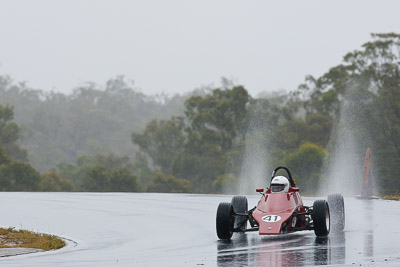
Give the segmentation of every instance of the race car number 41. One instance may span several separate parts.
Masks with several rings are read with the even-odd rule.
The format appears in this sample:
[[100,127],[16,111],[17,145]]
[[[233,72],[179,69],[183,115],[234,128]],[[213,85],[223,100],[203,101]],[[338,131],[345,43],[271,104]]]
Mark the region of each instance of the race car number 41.
[[281,220],[281,217],[277,215],[269,215],[262,217],[262,221],[267,222],[277,222]]

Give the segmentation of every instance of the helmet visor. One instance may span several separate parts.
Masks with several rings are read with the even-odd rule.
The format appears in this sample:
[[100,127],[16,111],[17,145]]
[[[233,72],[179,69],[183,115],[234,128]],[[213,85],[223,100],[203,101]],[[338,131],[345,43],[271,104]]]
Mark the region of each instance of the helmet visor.
[[280,192],[284,190],[285,186],[286,185],[280,184],[272,184],[271,187],[271,192]]

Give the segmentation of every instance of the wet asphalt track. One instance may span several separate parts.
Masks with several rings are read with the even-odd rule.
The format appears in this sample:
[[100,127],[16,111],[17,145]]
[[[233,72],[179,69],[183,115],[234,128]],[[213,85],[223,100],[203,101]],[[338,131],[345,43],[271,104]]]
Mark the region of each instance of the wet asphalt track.
[[[67,247],[58,251],[42,252],[19,256],[0,258],[0,266],[168,266],[302,266],[325,265],[366,266],[400,266],[400,202],[379,200],[367,201],[346,198],[346,228],[344,233],[332,235],[325,239],[317,239],[310,231],[275,237],[260,237],[257,233],[235,234],[231,242],[218,241],[215,232],[215,214],[218,203],[224,201],[230,201],[231,196],[207,195],[151,194],[42,193],[0,193],[0,226],[5,227],[11,226],[59,235],[70,240]],[[249,208],[257,203],[259,196],[249,196]],[[310,205],[316,199],[304,198],[305,205]]]

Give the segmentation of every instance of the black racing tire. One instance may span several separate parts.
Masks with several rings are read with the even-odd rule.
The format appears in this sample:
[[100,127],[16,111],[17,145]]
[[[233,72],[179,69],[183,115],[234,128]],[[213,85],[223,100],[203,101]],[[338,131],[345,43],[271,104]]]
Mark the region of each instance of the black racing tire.
[[218,238],[222,240],[230,240],[233,234],[234,222],[235,220],[233,208],[231,204],[232,203],[230,203],[224,202],[220,203],[217,210],[216,219],[216,230]]
[[329,207],[327,201],[323,200],[316,200],[313,205],[313,209],[312,216],[314,228],[315,235],[318,237],[324,237],[328,235],[330,231],[330,218]]
[[329,206],[331,221],[331,228],[332,232],[341,232],[344,230],[345,224],[345,212],[344,199],[342,195],[340,194],[330,194],[332,195],[328,195],[327,201]]
[[[248,202],[246,197],[244,196],[234,196],[231,201],[231,204],[235,213],[239,213],[243,214],[247,212],[248,210]],[[235,215],[234,229],[235,227],[236,229],[239,225],[244,224],[239,228],[243,231],[247,229],[247,221],[248,217],[247,216],[243,216]],[[243,222],[246,221],[246,223]]]

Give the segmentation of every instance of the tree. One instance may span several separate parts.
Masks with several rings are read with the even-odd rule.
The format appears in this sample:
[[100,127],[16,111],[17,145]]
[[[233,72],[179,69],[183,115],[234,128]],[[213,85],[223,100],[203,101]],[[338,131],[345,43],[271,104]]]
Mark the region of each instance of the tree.
[[10,161],[9,157],[8,156],[3,148],[1,144],[0,145],[0,165],[4,164],[8,164]]
[[6,191],[37,191],[39,188],[40,178],[40,174],[32,167],[29,164],[21,162],[14,162],[7,164],[0,165],[0,186],[1,190]]
[[177,177],[185,177],[192,182],[193,191],[199,193],[206,193],[212,191],[212,184],[215,178],[225,173],[227,166],[227,157],[216,145],[204,143],[199,149],[198,153],[194,153],[189,151],[184,152],[178,155],[175,159],[172,166],[172,174]]
[[91,168],[86,172],[82,182],[82,188],[84,191],[95,192],[104,192],[109,191],[110,178],[105,168],[99,165],[98,165]]
[[104,155],[100,154],[92,157],[82,156],[77,159],[77,166],[65,166],[66,174],[75,175],[74,181],[78,180],[80,185],[80,189],[84,191],[97,192],[137,192],[141,190],[136,176],[132,172],[132,166],[129,162],[129,158],[125,157],[119,157],[112,154]]
[[189,180],[180,178],[177,178],[171,175],[163,175],[162,173],[158,172],[153,178],[151,182],[148,185],[146,191],[149,192],[153,192],[176,193],[187,193],[191,192],[191,184]]
[[307,115],[306,121],[308,125],[308,134],[305,140],[319,145],[323,147],[327,146],[329,142],[333,124],[333,120],[328,116],[318,113],[311,113]]
[[188,99],[185,103],[185,114],[190,123],[190,127],[186,129],[188,133],[195,136],[206,137],[208,142],[212,142],[220,147],[224,152],[232,148],[234,140],[238,136],[243,139],[244,138],[247,124],[246,117],[247,111],[246,106],[249,100],[249,95],[245,88],[241,86],[237,86],[226,90],[217,89],[213,90],[211,94],[204,96],[195,96]]
[[57,172],[53,171],[51,172],[45,173],[41,175],[41,178],[39,186],[39,191],[54,192],[69,192],[74,191],[74,186],[71,180],[63,179]]
[[110,179],[110,184],[108,188],[109,191],[118,192],[139,192],[140,190],[140,185],[138,184],[137,177],[131,173],[128,169],[124,168],[118,168],[120,169],[115,169],[110,171],[109,173]]
[[228,162],[227,154],[233,149],[236,141],[245,138],[247,123],[247,107],[249,96],[246,90],[241,86],[236,86],[230,89],[216,89],[207,94],[194,95],[185,102],[185,118],[175,117],[167,121],[160,121],[154,120],[147,124],[146,129],[141,133],[132,133],[132,143],[139,145],[140,149],[151,159],[156,168],[165,174],[170,174],[176,177],[184,177],[192,182],[195,192],[208,192],[212,190],[212,183],[215,178],[225,173]]
[[202,96],[194,96],[188,99],[185,103],[185,113],[188,123],[186,128],[187,140],[185,146],[185,150],[176,157],[172,166],[172,174],[178,177],[184,177],[192,181],[194,192],[208,192],[212,191],[212,182],[219,176],[224,174],[229,164],[229,154],[234,148],[237,141],[244,140],[246,133],[248,123],[247,116],[247,106],[250,98],[244,87],[240,86],[236,86],[230,89],[215,89],[209,94]]
[[[71,180],[75,186],[77,190],[92,191],[140,191],[140,187],[137,183],[137,178],[133,174],[135,169],[134,165],[130,162],[129,157],[125,156],[120,157],[111,153],[109,154],[100,154],[92,156],[81,156],[76,159],[76,165],[64,163],[57,165],[57,169],[61,176]],[[121,184],[120,186],[114,185],[113,179],[116,179],[114,183]],[[121,185],[125,183],[126,188]]]
[[27,152],[19,147],[16,143],[20,136],[20,129],[16,122],[13,121],[13,117],[14,115],[12,107],[7,105],[5,106],[0,105],[0,143],[4,148],[7,154],[14,159],[17,160],[27,161]]
[[79,166],[71,164],[65,163],[61,163],[56,166],[56,172],[60,174],[60,176],[65,178],[66,179],[71,181],[77,190],[81,190],[82,186],[82,182],[86,173],[90,168],[90,166]]
[[99,154],[92,156],[81,156],[76,159],[77,165],[79,166],[83,166],[87,165],[90,166],[99,165],[103,167],[108,170],[110,170],[120,168],[130,168],[131,166],[130,160],[128,156],[119,156],[112,154],[114,153],[111,153],[107,154]]
[[327,153],[324,148],[315,144],[309,143],[305,143],[300,146],[297,151],[289,154],[284,158],[284,162],[287,167],[292,170],[294,178],[297,178],[297,182],[300,188],[307,193],[315,194],[318,191],[319,178],[324,161],[327,155]]
[[218,176],[214,181],[212,185],[215,192],[219,193],[223,193],[227,192],[232,193],[236,193],[236,188],[238,185],[238,183],[239,179],[235,176],[231,174],[225,174]]
[[138,184],[139,182],[141,188],[145,188],[147,185],[151,180],[154,175],[154,171],[149,167],[148,161],[147,159],[142,153],[138,152],[135,157],[135,159],[132,165],[132,171],[138,178]]
[[299,119],[290,120],[276,128],[276,129],[271,135],[273,147],[278,148],[282,150],[291,152],[297,149],[308,137],[308,127],[307,123],[303,120]]
[[132,141],[140,147],[146,154],[150,156],[156,166],[160,167],[163,172],[168,173],[172,162],[176,156],[178,154],[184,149],[185,137],[183,131],[184,124],[183,122],[183,118],[179,117],[174,117],[170,120],[166,121],[160,121],[154,120],[147,124],[146,128],[142,134],[134,133],[132,135]]

